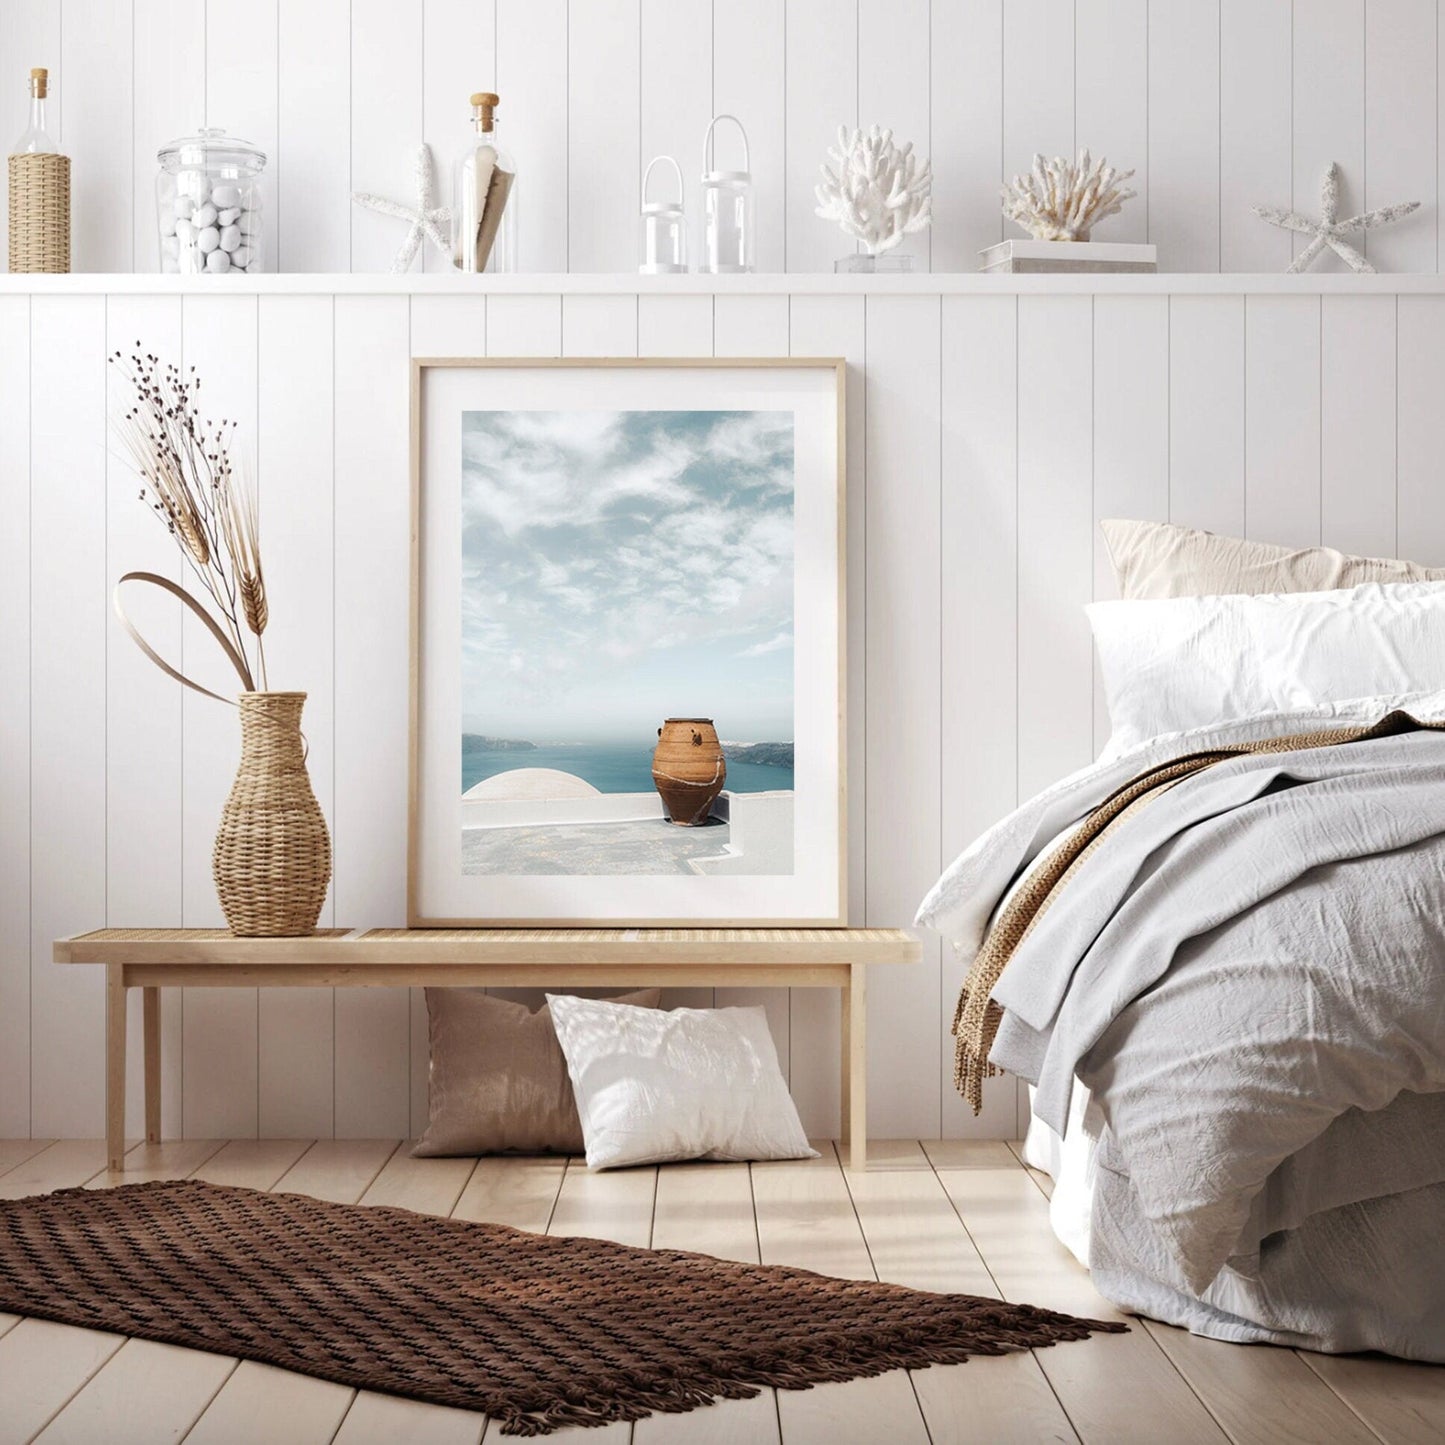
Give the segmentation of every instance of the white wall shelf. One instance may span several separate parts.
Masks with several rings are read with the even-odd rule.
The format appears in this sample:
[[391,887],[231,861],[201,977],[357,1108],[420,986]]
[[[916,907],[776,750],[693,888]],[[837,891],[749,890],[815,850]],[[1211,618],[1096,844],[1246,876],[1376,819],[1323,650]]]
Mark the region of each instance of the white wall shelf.
[[563,295],[728,296],[835,295],[840,296],[1157,295],[1393,295],[1445,294],[1445,274],[1301,274],[1194,273],[1043,275],[996,275],[939,272],[884,276],[778,273],[723,275],[642,276],[630,273],[570,273],[487,276],[410,273],[287,273],[231,277],[181,277],[147,273],[82,273],[66,275],[0,275],[0,295],[204,295],[210,297],[258,295]]

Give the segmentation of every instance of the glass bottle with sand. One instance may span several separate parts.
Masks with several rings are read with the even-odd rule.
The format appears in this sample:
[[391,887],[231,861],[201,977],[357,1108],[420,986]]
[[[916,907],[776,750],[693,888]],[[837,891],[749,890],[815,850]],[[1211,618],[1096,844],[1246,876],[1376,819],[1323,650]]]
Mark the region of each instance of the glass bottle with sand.
[[500,100],[495,93],[476,93],[471,98],[475,134],[457,160],[453,177],[452,244],[455,263],[462,272],[510,272],[516,270],[516,165],[510,154],[500,146],[495,112]]

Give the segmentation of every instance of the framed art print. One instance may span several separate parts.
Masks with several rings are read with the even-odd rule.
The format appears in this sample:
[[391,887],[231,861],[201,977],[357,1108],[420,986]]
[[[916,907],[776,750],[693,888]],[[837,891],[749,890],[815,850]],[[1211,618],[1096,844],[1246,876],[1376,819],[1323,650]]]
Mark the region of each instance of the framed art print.
[[412,927],[530,924],[835,925],[845,921],[843,361],[793,358],[782,360],[416,360],[413,365],[412,730],[408,898]]

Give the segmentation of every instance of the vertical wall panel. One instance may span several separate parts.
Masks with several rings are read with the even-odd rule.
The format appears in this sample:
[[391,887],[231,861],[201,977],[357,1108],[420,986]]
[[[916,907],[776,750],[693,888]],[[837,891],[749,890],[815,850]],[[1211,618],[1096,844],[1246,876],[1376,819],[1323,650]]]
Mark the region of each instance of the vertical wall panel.
[[638,355],[657,357],[674,357],[713,354],[713,308],[711,296],[667,295],[644,295],[638,297]]
[[1245,425],[1244,394],[1244,334],[1245,302],[1243,296],[1176,296],[1170,298],[1169,421],[1169,519],[1177,524],[1239,536],[1245,525],[1244,490]]
[[[1319,214],[1321,178],[1333,160],[1341,166],[1340,216],[1348,216],[1363,209],[1365,192],[1364,91],[1364,0],[1310,0],[1293,8],[1293,205],[1307,215]],[[1328,251],[1314,263],[1321,271],[1349,269]],[[1294,238],[1296,255],[1306,241]]]
[[[791,348],[794,356],[843,357],[848,361],[846,413],[847,599],[847,805],[849,856],[848,884],[850,921],[861,925],[865,913],[866,893],[865,680],[866,676],[865,437],[865,389],[864,370],[865,302],[863,297],[793,296],[790,308]],[[790,1008],[790,1088],[809,1135],[832,1137],[839,1127],[840,1043],[839,997],[834,990],[793,989]]]
[[[779,295],[750,296],[728,295],[715,297],[715,355],[755,358],[788,355],[788,297]],[[790,1074],[790,991],[776,988],[721,988],[714,990],[717,1006],[764,1006],[785,1078]]]
[[[351,187],[354,191],[376,193],[413,205],[416,193],[415,169],[417,150],[423,139],[421,0],[351,0],[351,127],[350,131]],[[351,271],[388,271],[406,232],[403,223],[356,206],[351,207]],[[412,269],[419,270],[422,262],[414,259]]]
[[[906,925],[940,870],[940,643],[941,639],[940,306],[939,298],[873,296],[867,298],[866,492],[866,713],[867,794],[863,822],[868,843],[866,917],[872,926]],[[870,1128],[879,1136],[937,1137],[941,1127],[941,1094],[918,1086],[919,1079],[940,1076],[940,946],[932,938],[924,943],[922,962],[873,990],[869,1003]]]
[[1018,590],[1019,667],[1018,791],[1025,799],[1092,758],[1092,694],[1091,645],[1083,605],[1092,599],[1093,578],[1091,449],[1092,298],[1020,296],[1018,336],[1018,530],[1019,567]]
[[[653,158],[670,154],[682,170],[684,203],[690,225],[689,250],[696,246],[702,137],[713,112],[713,6],[710,0],[640,0],[640,61],[639,180]],[[655,201],[673,197],[677,182],[670,166],[660,163],[653,172],[648,196]],[[636,219],[628,270],[633,269],[641,258]]]
[[971,271],[979,268],[978,251],[1000,240],[1005,231],[998,202],[1003,146],[1003,0],[933,0],[931,19],[931,116],[933,180],[932,264],[935,271]]
[[[185,990],[183,1009],[183,1132],[190,1137],[253,1137],[257,1130],[257,997],[255,989]],[[206,421],[234,420],[237,424],[232,450],[232,461],[242,478],[255,479],[257,458],[258,298],[215,291],[183,298],[182,360],[201,379],[197,402]],[[183,697],[183,923],[191,927],[223,926],[211,870],[211,846],[240,756],[240,728],[236,710],[189,691]],[[195,618],[184,619],[182,641],[186,673],[225,697],[234,697],[242,687],[214,641]]]
[[[452,204],[452,169],[457,157],[475,134],[468,97],[480,91],[493,90],[496,84],[496,0],[423,0],[423,137],[432,150],[436,171],[436,194],[440,204]],[[432,273],[450,270],[450,260],[428,246],[422,268]],[[499,122],[505,126],[505,107],[499,107]]]
[[[512,151],[518,166],[517,189],[518,269],[533,272],[558,272],[568,270],[568,63],[567,0],[497,0],[497,83],[502,102],[499,112],[504,147]],[[629,154],[624,146],[618,161],[626,161]]]
[[41,741],[30,751],[31,981],[31,1129],[38,1136],[95,1136],[102,1119],[101,991],[87,969],[56,967],[51,960],[52,939],[103,925],[106,906],[106,840],[103,816],[106,782],[105,682],[107,609],[106,562],[104,299],[97,296],[36,296],[31,299],[30,476],[30,737]]
[[[927,33],[930,19],[930,0],[859,0],[858,124],[892,129],[897,143],[911,142],[921,164],[932,152],[930,94],[931,70],[928,49],[917,44],[917,37]],[[914,256],[916,269],[929,270],[931,232],[926,230],[902,241],[894,253]]]
[[[287,222],[281,214],[276,178],[285,171],[278,158],[279,114],[279,0],[264,0],[246,5],[206,0],[205,60],[207,125],[220,127],[259,146],[268,158],[263,177],[263,193],[273,236],[284,230]],[[341,37],[333,33],[329,43],[336,44]]]
[[1445,501],[1440,484],[1440,458],[1445,455],[1445,409],[1440,406],[1441,385],[1445,377],[1445,296],[1400,296],[1398,304],[1398,394],[1397,403],[1398,547],[1401,555],[1435,567],[1445,566]]
[[[1017,302],[1013,296],[944,298],[942,314],[941,687],[941,862],[945,865],[1016,804],[1017,658]],[[983,1113],[976,1119],[952,1086],[952,1021],[965,970],[963,962],[948,945],[942,947],[941,1038],[943,1077],[942,1129],[945,1137],[1002,1136],[1014,1130],[1016,1085],[1012,1077],[985,1080]]]
[[562,298],[562,354],[566,356],[638,356],[637,299],[635,295],[575,295]]
[[[1093,515],[1094,598],[1101,599],[1117,596],[1112,567],[1097,522],[1112,517],[1167,520],[1169,508],[1169,299],[1162,296],[1098,296],[1094,300]],[[1109,718],[1096,667],[1094,749],[1097,754],[1109,737]]]
[[1161,271],[1219,270],[1219,235],[1220,99],[1219,0],[1151,0],[1149,11],[1149,239],[1157,245]]
[[487,320],[487,354],[491,356],[556,356],[561,354],[561,297],[556,295],[493,295],[488,297]]
[[279,18],[278,153],[273,164],[279,207],[270,243],[270,267],[288,271],[345,271],[351,269],[352,183],[351,140],[351,79],[349,69],[336,64],[336,46],[349,39],[350,0],[282,0]]
[[[335,299],[335,581],[337,601],[335,635],[335,710],[334,899],[337,924],[344,927],[397,926],[406,920],[408,706],[410,534],[409,440],[409,312],[406,297],[360,296]],[[339,1137],[404,1135],[410,1123],[410,999],[406,990],[338,989],[335,1002],[336,1132]]]
[[[333,298],[325,296],[263,296],[259,312],[258,474],[260,517],[272,624],[266,634],[269,687],[306,692],[302,723],[308,746],[307,767],[315,794],[330,827],[335,825],[333,655],[335,616],[333,490]],[[258,1002],[259,1131],[263,1137],[329,1136],[333,1131],[333,994],[331,989],[261,989]],[[328,928],[336,919],[329,893],[319,923]]]
[[132,93],[132,9],[130,0],[68,0],[62,8],[61,67],[68,81],[63,148],[82,163],[73,176],[71,199],[71,269],[75,271],[128,271],[134,268]]
[[30,579],[31,528],[30,523],[30,297],[0,296],[0,510],[9,522],[0,532],[0,615],[8,620],[0,632],[0,805],[0,1137],[24,1137],[30,1134],[31,926],[30,736],[31,614]]
[[[713,94],[715,111],[737,115],[746,128],[752,149],[755,214],[757,233],[756,262],[759,272],[784,271],[786,218],[785,194],[786,119],[784,104],[785,0],[730,0],[723,6],[713,5]],[[693,150],[701,145],[701,135],[691,146]],[[700,154],[693,167],[700,170]]]
[[[182,779],[183,731],[182,688],[145,657],[113,617],[108,619],[106,677],[106,792],[107,924],[117,927],[175,926],[181,919],[184,845]],[[147,570],[184,584],[189,580],[177,546],[162,521],[139,496],[140,483],[118,444],[113,442],[107,460],[107,554],[103,586],[108,589],[127,571]],[[182,353],[181,298],[111,296],[106,302],[107,350],[123,352],[127,371],[137,350],[178,364]],[[127,612],[150,644],[175,665],[181,662],[182,605],[145,584],[131,584],[124,595]],[[170,988],[162,994],[163,1124],[174,1135],[181,1126],[181,991]],[[127,1077],[127,1132],[143,1134],[143,1057],[139,1048],[129,1051]],[[110,414],[134,405],[134,394],[119,367],[107,366]],[[141,996],[133,990],[129,1011],[135,1038],[140,1039]]]
[[1427,141],[1434,131],[1437,113],[1437,6],[1434,0],[1368,0],[1365,13],[1365,72],[1364,205],[1368,209],[1413,199],[1423,202],[1420,210],[1400,223],[1369,233],[1364,239],[1365,254],[1379,270],[1414,272],[1434,270],[1436,257],[1437,201],[1437,159]]
[[1003,177],[1028,172],[1034,154],[1072,156],[1075,148],[1075,90],[1074,86],[1075,24],[1073,0],[1009,0],[1004,6],[1003,44]]
[[1396,299],[1392,296],[1322,296],[1320,378],[1321,450],[1321,540],[1326,544],[1354,554],[1396,556]]
[[[133,99],[131,181],[133,234],[132,269],[142,272],[157,272],[159,264],[155,195],[158,149],[167,142],[191,134],[204,122],[206,83],[206,7],[191,0],[134,0]],[[343,252],[335,269],[345,269],[346,258]]]
[[1289,263],[1293,248],[1289,234],[1260,220],[1250,209],[1256,204],[1285,205],[1292,192],[1292,124],[1290,91],[1292,0],[1220,0],[1220,182],[1219,197],[1220,269],[1226,271],[1283,271]]
[[858,32],[856,0],[790,0],[786,7],[786,199],[786,269],[790,271],[832,271],[834,260],[854,249],[833,224],[815,216],[814,184],[829,147],[835,146],[838,126],[860,124],[857,107]]
[[1076,145],[1089,148],[1094,157],[1106,156],[1117,169],[1136,171],[1128,185],[1138,193],[1117,216],[1108,218],[1093,231],[1092,240],[1144,242],[1148,237],[1149,199],[1149,91],[1148,68],[1149,0],[1076,0]]
[[640,174],[635,163],[639,148],[639,0],[594,0],[568,9],[568,270],[621,273],[636,267]]
[[1321,421],[1320,372],[1320,296],[1252,296],[1246,299],[1246,535],[1254,540],[1297,546],[1316,544],[1320,539],[1320,443]]

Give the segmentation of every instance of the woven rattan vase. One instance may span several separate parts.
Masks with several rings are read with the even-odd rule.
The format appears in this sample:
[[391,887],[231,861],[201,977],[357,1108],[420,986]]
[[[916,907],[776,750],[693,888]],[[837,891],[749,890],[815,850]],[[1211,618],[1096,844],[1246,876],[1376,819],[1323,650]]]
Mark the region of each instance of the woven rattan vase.
[[237,776],[224,808],[213,851],[213,876],[227,922],[233,934],[246,937],[304,936],[315,931],[331,874],[331,847],[327,827],[307,774],[300,722],[305,692],[255,692],[241,694],[242,754]]
[[9,155],[8,160],[8,262],[11,273],[68,273],[70,269],[70,158],[49,152]]

